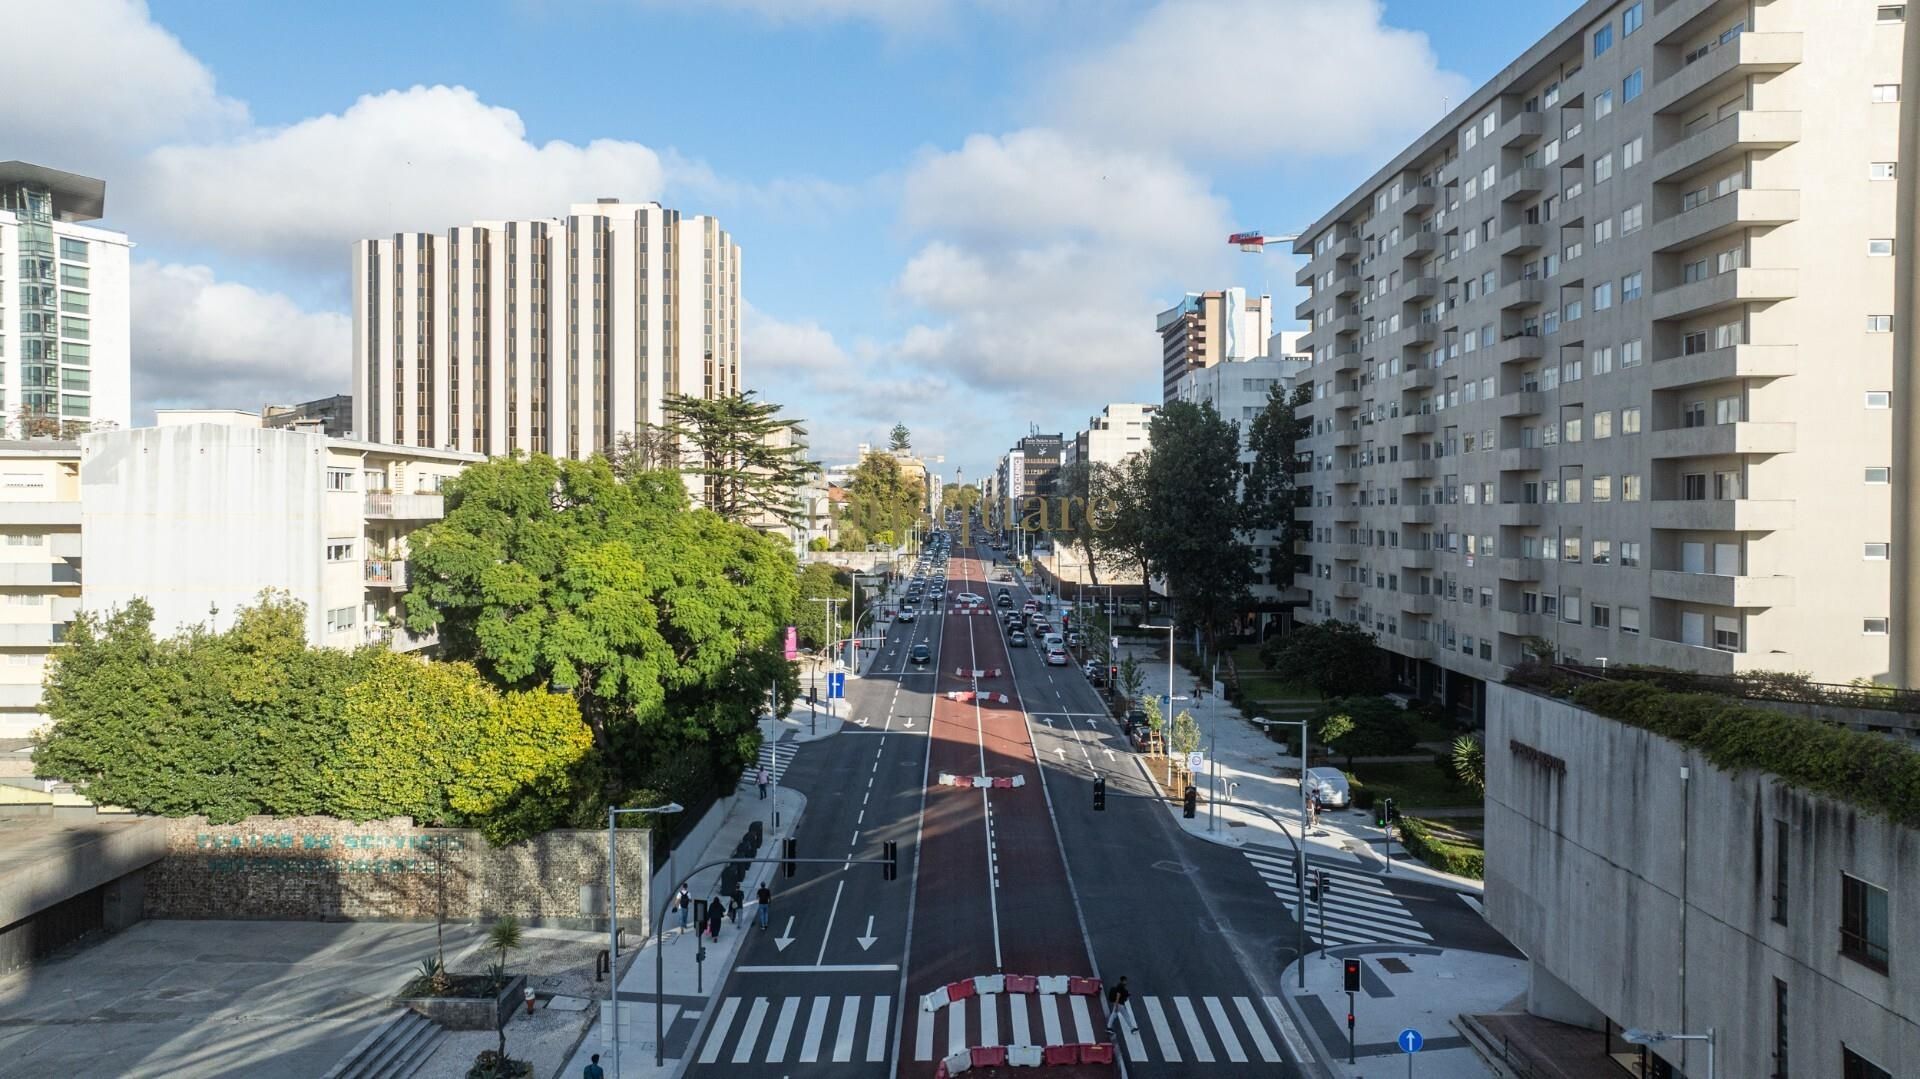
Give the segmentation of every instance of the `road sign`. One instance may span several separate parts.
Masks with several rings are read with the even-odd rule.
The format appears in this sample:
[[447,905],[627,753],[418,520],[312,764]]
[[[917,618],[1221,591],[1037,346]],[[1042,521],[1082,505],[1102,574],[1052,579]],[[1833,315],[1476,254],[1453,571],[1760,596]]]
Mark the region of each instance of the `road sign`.
[[1187,768],[1189,772],[1197,773],[1201,772],[1205,765],[1205,761],[1204,754],[1199,751],[1192,751],[1187,756]]
[[827,699],[845,699],[845,672],[830,672],[827,676]]
[[1407,1028],[1400,1032],[1397,1038],[1397,1043],[1403,1052],[1410,1054],[1420,1051],[1424,1042],[1423,1037],[1419,1031],[1411,1028]]

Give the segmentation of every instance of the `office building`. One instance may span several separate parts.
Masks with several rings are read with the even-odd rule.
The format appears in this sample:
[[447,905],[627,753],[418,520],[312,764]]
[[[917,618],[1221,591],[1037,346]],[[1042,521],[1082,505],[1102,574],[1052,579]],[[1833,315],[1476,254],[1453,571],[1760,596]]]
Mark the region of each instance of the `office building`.
[[1263,355],[1272,329],[1272,302],[1270,297],[1249,298],[1243,288],[1229,289],[1187,294],[1180,303],[1159,314],[1155,324],[1162,341],[1163,381],[1163,402],[1175,401],[1179,379],[1188,372],[1232,359],[1245,359]]
[[334,438],[353,438],[353,398],[348,395],[335,395],[292,405],[266,405],[262,412],[262,427],[316,431]]
[[516,451],[582,459],[613,444],[618,435],[665,422],[663,404],[670,396],[719,397],[742,392],[739,247],[712,216],[688,216],[656,204],[603,199],[552,219],[478,222],[439,233],[415,232],[353,245],[353,429],[364,442],[498,456]]
[[1893,488],[1917,477],[1892,467],[1894,263],[1914,257],[1912,233],[1895,236],[1896,198],[1906,6],[1870,3],[1593,0],[1575,12],[1302,232],[1304,349],[1312,354],[1310,561],[1311,618],[1351,620],[1371,628],[1409,683],[1477,710],[1485,684],[1528,655],[1656,665],[1700,672],[1804,671],[1825,682],[1882,677],[1889,671],[1890,571]]
[[0,740],[25,738],[46,721],[40,706],[47,653],[61,640],[81,601],[81,544],[80,447],[74,442],[37,440],[0,442],[0,594],[5,596],[0,605]]
[[129,314],[130,294],[129,237],[92,225],[105,211],[105,181],[19,161],[0,162],[0,396],[8,432],[25,437],[68,435],[93,427],[127,425],[130,417]]
[[409,585],[407,536],[445,513],[440,485],[483,457],[473,454],[333,439],[314,432],[263,428],[254,413],[162,413],[159,426],[86,435],[80,443],[78,522],[86,572],[81,594],[86,610],[105,610],[142,596],[154,608],[155,633],[165,635],[196,623],[225,630],[240,606],[254,604],[263,588],[283,591],[305,604],[309,644],[347,648],[380,642],[404,651],[430,647],[436,636],[409,634],[401,625],[401,600]]
[[1088,426],[1080,431],[1063,449],[1063,466],[1083,462],[1094,465],[1117,466],[1129,456],[1148,448],[1151,423],[1160,406],[1151,404],[1129,403],[1110,403],[1098,414],[1089,418]]

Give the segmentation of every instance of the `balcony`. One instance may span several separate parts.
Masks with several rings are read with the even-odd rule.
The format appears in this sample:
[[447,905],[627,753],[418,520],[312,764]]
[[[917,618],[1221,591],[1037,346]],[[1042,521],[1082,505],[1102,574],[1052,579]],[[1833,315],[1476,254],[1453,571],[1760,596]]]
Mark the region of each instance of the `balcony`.
[[1500,558],[1498,562],[1498,577],[1502,580],[1508,580],[1526,583],[1539,581],[1542,575],[1541,560],[1525,558]]
[[1343,297],[1357,294],[1361,289],[1361,278],[1357,273],[1346,272],[1335,275],[1331,283],[1331,293],[1337,297]]
[[1760,33],[1747,31],[1731,41],[1713,48],[1704,56],[1672,73],[1654,85],[1648,95],[1648,108],[1655,114],[1681,113],[1708,103],[1707,97],[1736,89],[1750,75],[1784,71],[1800,63],[1802,58],[1802,36],[1798,33]]
[[1308,321],[1313,317],[1316,310],[1316,296],[1311,294],[1306,298],[1297,304],[1295,310],[1295,319],[1303,321]]
[[1651,502],[1650,524],[1655,529],[1726,532],[1770,532],[1794,528],[1795,504],[1792,500],[1698,500],[1656,499]]
[[1546,226],[1537,224],[1523,224],[1506,229],[1499,237],[1498,254],[1509,255],[1540,249],[1546,245]]
[[1500,395],[1499,400],[1499,415],[1503,418],[1512,418],[1541,415],[1543,411],[1543,397],[1538,391],[1521,391]]
[[1693,282],[1659,290],[1653,295],[1652,318],[1657,321],[1683,319],[1742,304],[1756,302],[1773,302],[1793,298],[1797,293],[1797,270],[1790,268],[1741,268]]
[[1437,522],[1439,507],[1429,504],[1422,505],[1408,504],[1403,504],[1401,508],[1401,519],[1405,524],[1426,525],[1431,525]]
[[1539,168],[1520,168],[1502,178],[1499,184],[1499,200],[1504,203],[1519,200],[1537,195],[1545,189],[1547,178],[1546,170]]
[[1439,333],[1438,319],[1420,319],[1416,318],[1407,324],[1405,345],[1431,345],[1437,341]]
[[1435,568],[1435,552],[1430,549],[1402,548],[1400,563],[1404,568],[1412,569],[1429,570]]
[[1404,612],[1426,616],[1435,615],[1438,611],[1438,597],[1430,593],[1424,594],[1402,593],[1399,598],[1399,609]]
[[1438,417],[1433,414],[1415,414],[1400,417],[1400,436],[1430,435],[1436,433],[1438,428]]
[[1358,523],[1361,517],[1361,508],[1357,503],[1346,502],[1333,507],[1332,520],[1336,523]]
[[1415,231],[1405,236],[1395,250],[1398,258],[1421,258],[1432,254],[1438,248],[1438,239],[1435,233],[1428,231]]
[[369,587],[384,588],[396,591],[405,591],[408,587],[408,564],[403,560],[369,559],[364,562],[364,583]]
[[1546,294],[1546,283],[1538,279],[1524,279],[1509,283],[1498,290],[1495,295],[1496,305],[1501,310],[1511,310],[1531,306],[1537,306],[1544,302]]
[[444,515],[444,496],[438,493],[421,493],[407,494],[388,491],[368,491],[365,498],[365,516],[370,520],[417,521],[440,520]]
[[1297,522],[1310,522],[1314,520],[1317,510],[1322,507],[1302,506],[1295,506],[1292,512],[1292,519]]
[[1504,148],[1539,138],[1543,135],[1545,128],[1545,115],[1542,111],[1523,112],[1510,118],[1497,129],[1498,145]]
[[1412,659],[1432,661],[1436,654],[1436,648],[1432,642],[1408,637],[1388,637],[1380,637],[1377,642],[1381,646]]
[[1505,338],[1493,345],[1490,349],[1496,362],[1501,365],[1538,361],[1543,355],[1543,345],[1542,338],[1536,334],[1521,333]]
[[1671,389],[1735,379],[1770,379],[1798,374],[1797,345],[1739,345],[1660,360],[1651,365],[1650,375],[1653,389]]
[[1691,645],[1668,639],[1646,636],[1636,662],[1709,675],[1725,676],[1743,672],[1764,670],[1787,671],[1798,669],[1794,655],[1782,652],[1732,652],[1700,645]]
[[1403,370],[1400,379],[1400,388],[1404,390],[1411,390],[1430,389],[1437,385],[1438,379],[1437,373],[1433,368],[1419,367],[1410,367]]
[[1545,506],[1538,503],[1502,503],[1498,508],[1498,518],[1500,526],[1515,527],[1537,527],[1543,522],[1545,515]]
[[0,623],[0,647],[34,647],[49,646],[60,641],[64,635],[64,626],[56,626],[52,622],[12,622]]
[[1358,582],[1348,581],[1336,582],[1333,590],[1336,598],[1350,600],[1360,599],[1363,586]]
[[1399,480],[1409,480],[1434,479],[1439,475],[1439,466],[1437,461],[1430,459],[1423,460],[1416,459],[1412,460],[1404,460],[1398,463],[1399,473]]
[[79,527],[81,520],[81,504],[77,499],[70,501],[0,501],[0,525],[55,526]]
[[1357,236],[1349,235],[1335,241],[1330,245],[1328,250],[1314,257],[1315,263],[1324,260],[1333,260],[1358,257],[1361,253],[1361,242]]
[[1689,603],[1724,607],[1763,608],[1792,605],[1795,601],[1795,578],[1788,576],[1753,577],[1657,570],[1652,572],[1650,594],[1657,598]]
[[54,562],[24,562],[0,562],[0,586],[32,586],[77,585],[81,583],[80,573],[78,568],[64,561]]
[[1359,390],[1344,390],[1330,394],[1327,399],[1336,412],[1357,409],[1363,404]]
[[1359,446],[1361,440],[1361,431],[1351,428],[1346,428],[1335,432],[1331,443],[1338,448],[1347,448]]
[[48,550],[53,557],[78,562],[82,557],[82,535],[79,531],[50,533],[48,537]]
[[1435,187],[1419,184],[1416,176],[1409,181],[1417,185],[1404,193],[1396,205],[1401,213],[1412,213],[1434,206],[1437,201]]
[[[1352,467],[1334,469],[1329,473],[1335,486],[1351,486],[1361,484],[1363,477],[1360,469]],[[1336,520],[1348,519],[1357,521],[1357,517],[1343,518],[1336,513]],[[1357,509],[1350,507],[1342,507],[1353,510],[1357,514]]]
[[1731,164],[1748,152],[1775,149],[1799,142],[1801,129],[1801,113],[1793,111],[1761,111],[1747,110],[1738,112],[1656,153],[1651,162],[1650,181],[1658,183],[1683,179],[1725,164]]
[[1337,561],[1354,562],[1359,560],[1362,556],[1362,550],[1360,546],[1353,544],[1340,544],[1333,547],[1333,559]]
[[1499,633],[1517,637],[1542,637],[1547,635],[1550,621],[1544,614],[1504,610],[1497,612],[1497,628]]
[[1361,328],[1361,321],[1358,315],[1348,314],[1333,318],[1323,325],[1315,327],[1332,335],[1349,335],[1358,333]]
[[1711,200],[1656,223],[1651,229],[1649,241],[1656,252],[1670,252],[1718,238],[1749,227],[1770,227],[1798,221],[1800,214],[1800,192],[1796,189],[1741,189]]
[[1788,422],[1738,422],[1687,428],[1676,428],[1653,431],[1646,436],[1648,456],[1653,459],[1724,456],[1735,454],[1768,454],[1790,453],[1795,449],[1795,424]]
[[1516,471],[1539,471],[1544,465],[1544,449],[1540,447],[1515,447],[1498,450],[1498,469],[1503,472]]
[[1430,276],[1419,276],[1406,281],[1402,288],[1402,302],[1411,302],[1433,297],[1439,292],[1439,283],[1437,278]]

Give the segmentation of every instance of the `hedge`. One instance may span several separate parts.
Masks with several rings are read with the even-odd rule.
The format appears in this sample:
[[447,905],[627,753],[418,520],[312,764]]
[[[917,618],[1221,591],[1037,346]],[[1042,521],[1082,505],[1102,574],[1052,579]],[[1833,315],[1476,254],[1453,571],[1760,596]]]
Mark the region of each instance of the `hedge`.
[[1854,805],[1906,827],[1920,828],[1920,753],[1882,735],[1856,731],[1819,720],[1746,704],[1734,699],[1712,694],[1670,692],[1647,682],[1609,681],[1588,683],[1572,691],[1570,700],[1581,707],[1698,749],[1708,761],[1727,772],[1763,771],[1793,785]]
[[1403,817],[1400,822],[1399,835],[1406,850],[1434,869],[1455,875],[1475,879],[1484,879],[1484,850],[1451,843],[1434,837],[1423,822],[1414,818]]

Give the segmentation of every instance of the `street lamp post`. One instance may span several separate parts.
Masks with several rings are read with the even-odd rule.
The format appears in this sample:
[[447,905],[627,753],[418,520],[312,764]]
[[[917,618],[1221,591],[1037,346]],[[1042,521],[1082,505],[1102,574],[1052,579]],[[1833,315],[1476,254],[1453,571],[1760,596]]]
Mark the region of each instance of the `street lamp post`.
[[[829,654],[837,652],[837,606],[840,601],[835,597],[815,597],[812,602],[827,604],[829,623],[825,648]],[[816,732],[817,706],[817,693],[814,701],[810,701],[810,736]],[[830,719],[833,713],[830,695],[827,700]],[[858,585],[856,581],[855,588],[856,598]]]
[[[608,867],[610,1049],[614,1076],[619,1078],[621,1054],[619,1035],[618,985],[620,974],[618,964],[617,867],[616,825],[618,816],[626,814],[670,814],[683,812],[684,806],[671,802],[660,806],[627,808],[608,807]],[[663,1066],[664,1055],[664,943],[661,937],[661,925],[667,909],[663,903],[659,919],[653,919],[650,928],[656,948],[656,1067]],[[669,878],[673,877],[673,852],[670,846],[669,857],[670,869]]]
[[1299,969],[1299,987],[1305,989],[1304,920],[1305,916],[1306,870],[1304,846],[1309,830],[1307,756],[1308,723],[1307,719],[1289,720],[1270,720],[1263,717],[1256,717],[1251,721],[1258,726],[1283,725],[1298,726],[1300,730],[1299,754],[1300,760],[1300,797],[1301,842],[1296,870],[1297,897],[1297,917]]
[[1706,1079],[1715,1079],[1715,1028],[1709,1027],[1705,1033],[1697,1035],[1675,1034],[1662,1031],[1630,1028],[1622,1032],[1622,1039],[1630,1044],[1647,1045],[1656,1044],[1667,1041],[1701,1041],[1706,1043],[1707,1056]]
[[1171,622],[1166,626],[1157,626],[1143,623],[1137,628],[1150,631],[1166,630],[1169,635],[1167,675],[1167,713],[1164,717],[1169,744],[1172,727],[1172,717],[1174,673],[1174,654],[1176,625]]

